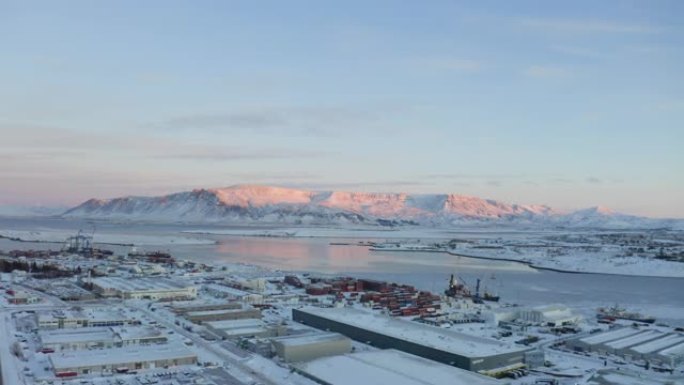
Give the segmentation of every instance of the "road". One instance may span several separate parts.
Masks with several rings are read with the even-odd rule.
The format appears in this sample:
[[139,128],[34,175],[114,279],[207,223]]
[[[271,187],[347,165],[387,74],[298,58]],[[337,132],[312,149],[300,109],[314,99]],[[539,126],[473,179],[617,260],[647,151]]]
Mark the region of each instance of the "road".
[[145,314],[159,323],[190,340],[196,345],[203,348],[217,356],[225,362],[238,368],[249,376],[254,378],[266,385],[275,385],[279,384],[269,378],[249,367],[239,360],[235,358],[226,351],[219,347],[210,343],[194,333],[187,331],[178,325],[161,316],[154,311],[152,311],[146,306],[142,304],[131,305],[129,302],[128,306],[132,306],[144,312]]

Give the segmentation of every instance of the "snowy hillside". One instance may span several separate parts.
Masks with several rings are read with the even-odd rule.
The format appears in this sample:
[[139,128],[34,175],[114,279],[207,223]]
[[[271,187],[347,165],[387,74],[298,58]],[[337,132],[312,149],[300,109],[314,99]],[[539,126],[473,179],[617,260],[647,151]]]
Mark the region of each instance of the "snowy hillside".
[[604,209],[593,208],[566,214],[555,211],[547,206],[510,204],[474,197],[451,194],[370,193],[330,191],[319,192],[268,186],[238,185],[225,188],[195,190],[156,197],[126,197],[107,200],[92,199],[64,213],[66,217],[167,221],[239,223],[319,224],[332,225],[358,224],[393,226],[403,224],[441,226],[460,225],[497,225],[528,226],[628,228],[682,227],[682,220],[659,220],[616,214]]

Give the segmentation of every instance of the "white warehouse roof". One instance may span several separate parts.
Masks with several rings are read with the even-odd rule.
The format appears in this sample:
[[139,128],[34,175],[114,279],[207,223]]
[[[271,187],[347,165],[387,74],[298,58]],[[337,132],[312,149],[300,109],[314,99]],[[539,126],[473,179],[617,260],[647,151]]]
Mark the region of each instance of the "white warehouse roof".
[[502,385],[503,383],[495,379],[413,355],[392,349],[382,350],[321,358],[298,366],[299,370],[307,374],[332,385],[384,385],[388,384],[397,385],[423,385],[427,384],[436,385]]
[[481,357],[500,354],[530,350],[491,339],[473,336],[453,331],[421,324],[414,322],[396,319],[352,308],[324,308],[308,307],[300,310],[300,311],[367,330],[434,348],[440,350],[470,357]]

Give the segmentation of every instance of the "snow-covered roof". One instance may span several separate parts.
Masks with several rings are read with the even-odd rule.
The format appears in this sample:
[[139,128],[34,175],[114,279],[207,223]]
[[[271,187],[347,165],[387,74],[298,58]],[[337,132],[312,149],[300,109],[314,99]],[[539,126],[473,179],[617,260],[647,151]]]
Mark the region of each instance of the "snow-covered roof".
[[605,345],[609,347],[615,349],[620,349],[635,345],[652,340],[659,337],[664,333],[656,331],[650,330],[642,333],[637,334],[624,338],[612,341]]
[[108,341],[114,341],[114,333],[108,328],[79,328],[77,329],[63,329],[44,331],[40,331],[39,334],[40,339],[43,344],[81,343],[87,342]]
[[684,342],[684,335],[678,334],[671,334],[662,338],[645,343],[631,348],[631,350],[641,354],[645,354],[654,352],[682,342]]
[[183,280],[163,278],[136,278],[134,279],[118,277],[99,277],[92,280],[94,284],[100,287],[117,290],[123,292],[150,291],[165,291],[163,290],[173,291],[181,289],[185,289],[194,285]]
[[500,381],[474,373],[392,349],[320,358],[297,366],[300,370],[320,380],[333,385],[384,385],[388,384],[397,385],[423,385],[427,384],[438,385],[503,385]]
[[671,357],[684,357],[684,343],[680,343],[676,345],[663,350],[658,353],[659,355]]
[[83,367],[113,365],[121,365],[133,362],[144,362],[160,360],[178,359],[182,358],[195,357],[196,355],[183,345],[177,344],[139,346],[98,350],[72,351],[65,353],[54,353],[49,356],[55,370],[57,371]]
[[338,333],[315,333],[311,334],[278,337],[273,339],[274,342],[277,342],[285,346],[297,346],[313,344],[324,342],[337,341],[341,341],[348,340],[348,338]]
[[241,319],[237,320],[225,320],[217,321],[205,322],[205,325],[209,326],[217,330],[224,330],[240,328],[251,327],[256,327],[263,326],[264,322],[258,319]]
[[479,337],[409,321],[401,320],[352,308],[322,308],[309,307],[298,310],[334,321],[339,322],[382,334],[412,342],[459,355],[471,357],[482,357],[499,354],[524,351],[529,349],[491,339]]
[[199,317],[212,315],[229,314],[237,313],[245,311],[255,309],[251,307],[244,306],[236,309],[224,309],[214,310],[196,311],[188,312],[187,315],[189,317]]
[[599,344],[611,341],[628,337],[637,334],[641,333],[642,331],[638,329],[628,328],[622,328],[618,329],[579,339],[585,343],[591,345]]

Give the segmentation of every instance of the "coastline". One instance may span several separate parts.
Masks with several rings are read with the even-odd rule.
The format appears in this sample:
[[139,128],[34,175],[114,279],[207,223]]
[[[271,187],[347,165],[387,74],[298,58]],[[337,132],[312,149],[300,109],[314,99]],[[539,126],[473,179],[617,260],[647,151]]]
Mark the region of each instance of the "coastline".
[[556,273],[573,274],[603,275],[612,276],[638,277],[655,278],[684,279],[684,277],[669,275],[651,275],[635,274],[615,273],[591,271],[581,271],[558,268],[542,266],[529,261],[500,257],[492,257],[480,256],[456,253],[450,250],[430,249],[423,250],[407,249],[394,249],[368,248],[372,251],[388,251],[411,252],[440,253],[448,254],[454,256],[461,257],[484,260],[489,260],[509,262],[520,263],[537,270],[551,271]]

